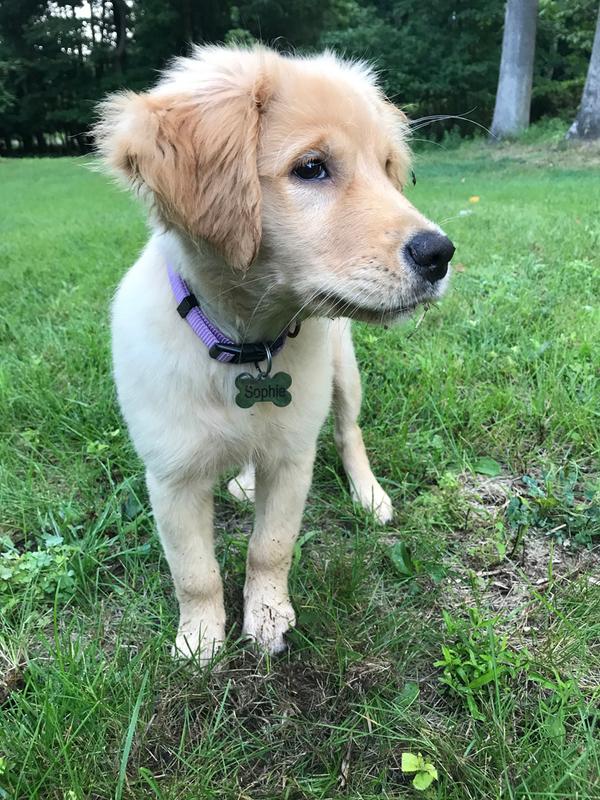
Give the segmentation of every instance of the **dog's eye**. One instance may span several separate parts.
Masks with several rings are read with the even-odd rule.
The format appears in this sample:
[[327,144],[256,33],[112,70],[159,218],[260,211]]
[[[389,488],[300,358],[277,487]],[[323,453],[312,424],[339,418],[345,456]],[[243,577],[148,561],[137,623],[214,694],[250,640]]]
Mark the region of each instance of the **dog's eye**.
[[329,173],[325,161],[316,158],[312,158],[299,164],[292,170],[292,174],[301,179],[307,181],[323,180],[329,177]]

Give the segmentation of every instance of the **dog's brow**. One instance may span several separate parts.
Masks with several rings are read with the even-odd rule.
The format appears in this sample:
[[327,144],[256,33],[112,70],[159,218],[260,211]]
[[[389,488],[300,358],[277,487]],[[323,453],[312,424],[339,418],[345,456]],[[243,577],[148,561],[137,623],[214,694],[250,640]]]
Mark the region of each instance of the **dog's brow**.
[[331,150],[324,137],[315,140],[314,136],[304,141],[287,142],[273,155],[274,161],[272,168],[273,172],[281,172],[286,171],[296,164],[300,160],[307,157],[314,157],[326,159],[330,156]]
[[298,162],[303,161],[311,159],[324,159],[328,157],[328,152],[322,148],[316,149],[315,147],[310,149],[302,152],[293,161]]

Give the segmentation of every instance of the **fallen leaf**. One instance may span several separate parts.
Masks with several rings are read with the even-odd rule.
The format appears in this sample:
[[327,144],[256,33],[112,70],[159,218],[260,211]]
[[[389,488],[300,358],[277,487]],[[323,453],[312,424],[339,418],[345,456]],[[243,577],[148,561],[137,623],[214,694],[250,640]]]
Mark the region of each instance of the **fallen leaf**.
[[338,781],[340,789],[346,788],[349,779],[350,769],[351,746],[351,742],[350,742],[342,759]]
[[474,195],[469,197],[469,202],[472,203],[478,203],[480,200],[480,196]]

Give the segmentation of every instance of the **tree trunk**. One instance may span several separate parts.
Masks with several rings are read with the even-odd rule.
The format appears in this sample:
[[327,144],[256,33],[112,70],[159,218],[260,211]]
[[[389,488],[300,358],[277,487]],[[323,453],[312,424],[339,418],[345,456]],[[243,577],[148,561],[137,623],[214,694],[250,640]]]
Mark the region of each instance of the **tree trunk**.
[[595,139],[600,138],[600,7],[591,56],[580,108],[576,118],[566,135],[568,139]]
[[40,153],[45,153],[47,150],[47,146],[45,137],[43,131],[36,131],[35,136],[37,144],[37,151]]
[[538,0],[507,0],[499,79],[491,135],[499,139],[518,135],[527,128],[529,124],[538,4]]
[[116,34],[116,38],[115,59],[116,69],[118,73],[123,73],[125,63],[127,36],[127,13],[128,9],[125,0],[113,0],[112,4],[113,8],[113,15]]
[[106,0],[102,0],[101,5],[100,28],[100,40],[101,44],[105,44],[106,32]]
[[29,155],[34,153],[33,140],[33,135],[29,132],[24,132],[20,135],[23,145],[23,155]]
[[[76,49],[77,49],[79,66],[83,67],[84,58],[83,53],[83,44],[82,39],[85,34],[82,26],[77,32],[78,38]],[[77,15],[76,10],[77,4],[73,2],[72,7],[72,19],[76,21],[77,19]]]
[[94,0],[90,0],[89,4],[90,8],[90,31],[92,46],[92,52],[96,43],[95,35],[95,31],[94,4]]

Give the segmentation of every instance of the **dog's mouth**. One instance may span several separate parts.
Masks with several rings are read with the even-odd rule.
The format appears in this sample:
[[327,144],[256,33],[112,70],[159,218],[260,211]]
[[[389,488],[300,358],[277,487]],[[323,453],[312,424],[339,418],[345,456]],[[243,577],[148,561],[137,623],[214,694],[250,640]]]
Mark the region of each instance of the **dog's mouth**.
[[416,310],[419,305],[428,303],[432,298],[424,297],[420,299],[394,306],[385,306],[371,307],[329,292],[323,292],[317,294],[313,299],[310,306],[314,316],[333,317],[346,317],[359,321],[383,324],[401,316],[407,316]]

